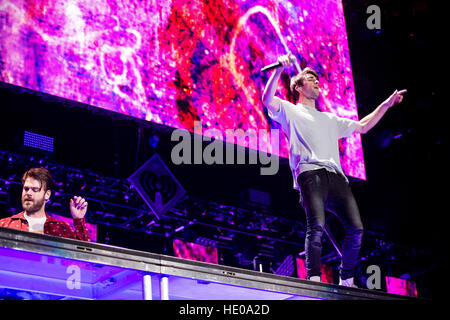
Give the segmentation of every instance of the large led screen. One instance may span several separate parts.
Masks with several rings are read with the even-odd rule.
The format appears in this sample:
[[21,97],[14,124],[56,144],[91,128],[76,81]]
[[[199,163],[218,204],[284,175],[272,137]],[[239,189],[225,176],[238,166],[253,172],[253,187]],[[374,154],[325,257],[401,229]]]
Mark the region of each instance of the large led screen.
[[[207,129],[217,129],[225,135],[226,130],[237,129],[269,132],[277,126],[269,117],[261,102],[261,97],[270,73],[260,73],[262,67],[276,61],[278,56],[290,51],[296,56],[298,64],[287,71],[290,77],[307,65],[319,71],[321,96],[318,101],[321,110],[333,112],[341,116],[358,120],[357,110],[342,2],[338,0],[313,1],[307,0],[163,0],[2,0],[0,4],[0,81],[39,91],[172,127],[194,131],[194,122],[201,123],[204,135],[208,135]],[[350,176],[366,179],[360,135],[354,135],[340,142],[341,163],[345,173]],[[262,148],[271,153],[288,158],[288,145],[284,135],[280,134],[280,146],[275,150],[267,140]],[[289,99],[287,90],[289,78],[285,76],[279,85],[278,96]]]

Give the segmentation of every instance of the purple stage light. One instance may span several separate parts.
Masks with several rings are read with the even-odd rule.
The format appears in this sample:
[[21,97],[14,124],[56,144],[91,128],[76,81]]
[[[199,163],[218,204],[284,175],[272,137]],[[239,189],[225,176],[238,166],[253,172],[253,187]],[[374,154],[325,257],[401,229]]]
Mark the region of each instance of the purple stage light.
[[[42,150],[48,152],[53,152],[54,148],[54,138],[39,134],[27,131],[24,131],[24,137],[23,144],[24,146]],[[30,159],[31,162],[35,159]]]

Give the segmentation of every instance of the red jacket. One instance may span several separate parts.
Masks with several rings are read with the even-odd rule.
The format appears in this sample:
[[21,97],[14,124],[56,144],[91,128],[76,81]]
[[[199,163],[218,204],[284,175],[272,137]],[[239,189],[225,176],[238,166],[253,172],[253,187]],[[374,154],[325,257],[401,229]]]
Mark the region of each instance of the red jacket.
[[[84,218],[80,219],[73,219],[75,230],[72,229],[68,223],[64,221],[60,221],[46,214],[46,220],[44,226],[44,234],[86,241],[91,241],[90,236],[86,227]],[[17,214],[0,220],[0,227],[16,229],[25,231],[29,231],[28,222],[25,217],[23,212]]]

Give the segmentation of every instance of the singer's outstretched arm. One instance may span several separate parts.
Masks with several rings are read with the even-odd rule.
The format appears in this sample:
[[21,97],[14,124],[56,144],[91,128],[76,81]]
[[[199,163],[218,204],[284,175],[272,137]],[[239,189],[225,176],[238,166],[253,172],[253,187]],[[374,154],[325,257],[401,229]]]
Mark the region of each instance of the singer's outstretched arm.
[[399,103],[403,100],[403,95],[408,91],[405,89],[399,91],[397,90],[388,98],[382,103],[371,113],[366,116],[358,122],[358,126],[356,132],[364,134],[374,127],[381,119],[389,108]]
[[282,56],[277,59],[284,66],[274,70],[266,85],[265,89],[262,96],[262,101],[265,106],[273,113],[277,113],[280,108],[280,98],[276,97],[275,95],[278,84],[279,79],[281,74],[285,67],[291,66],[292,64],[290,57],[290,54]]

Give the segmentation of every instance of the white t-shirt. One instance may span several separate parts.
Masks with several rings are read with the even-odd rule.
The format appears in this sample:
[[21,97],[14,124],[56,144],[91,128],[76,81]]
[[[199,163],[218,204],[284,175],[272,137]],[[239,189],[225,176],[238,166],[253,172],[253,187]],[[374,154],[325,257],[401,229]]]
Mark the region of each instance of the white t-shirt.
[[287,101],[280,99],[280,111],[274,114],[269,110],[268,115],[275,121],[280,123],[281,127],[289,142],[289,163],[292,171],[294,183],[294,189],[300,190],[297,180],[298,175],[306,171],[324,168],[330,171],[342,175],[348,181],[343,172],[340,164],[338,139],[350,136],[356,129],[358,122],[353,120],[339,117],[332,113],[326,112],[321,112],[312,107],[306,106],[299,104],[295,105]]
[[31,232],[39,233],[43,233],[44,231],[44,226],[46,219],[46,217],[45,216],[41,218],[30,217],[25,213],[24,212],[24,216],[28,222],[29,230]]

